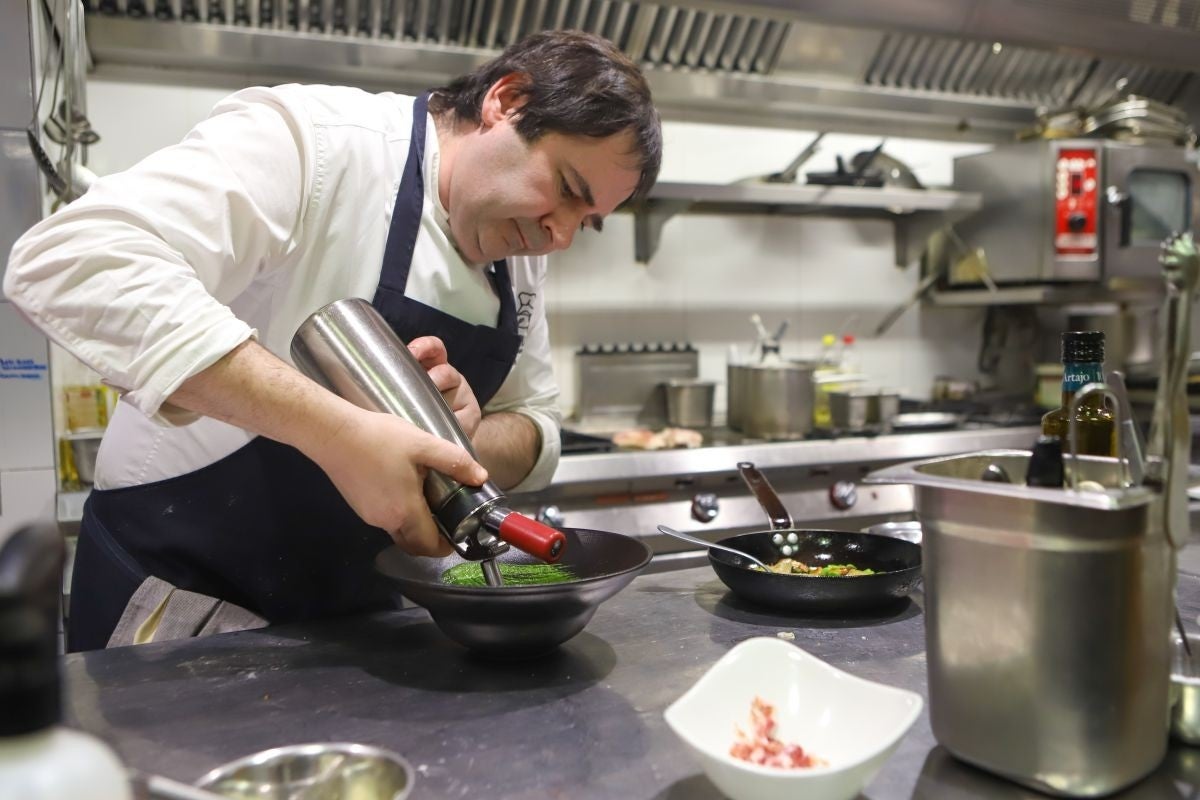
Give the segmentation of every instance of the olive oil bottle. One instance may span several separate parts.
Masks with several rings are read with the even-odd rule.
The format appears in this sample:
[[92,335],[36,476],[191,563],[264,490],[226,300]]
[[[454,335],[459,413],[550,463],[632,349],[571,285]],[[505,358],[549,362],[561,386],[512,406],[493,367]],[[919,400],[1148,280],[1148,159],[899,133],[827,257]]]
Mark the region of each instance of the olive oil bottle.
[[[1043,435],[1059,437],[1064,452],[1070,452],[1070,407],[1077,390],[1090,383],[1103,381],[1104,335],[1102,331],[1073,331],[1062,333],[1062,351],[1063,375],[1061,407],[1045,414],[1042,419]],[[1086,398],[1079,406],[1075,420],[1078,438],[1078,453],[1090,455],[1112,456],[1116,454],[1116,427],[1112,411],[1108,408],[1102,395],[1097,394]]]

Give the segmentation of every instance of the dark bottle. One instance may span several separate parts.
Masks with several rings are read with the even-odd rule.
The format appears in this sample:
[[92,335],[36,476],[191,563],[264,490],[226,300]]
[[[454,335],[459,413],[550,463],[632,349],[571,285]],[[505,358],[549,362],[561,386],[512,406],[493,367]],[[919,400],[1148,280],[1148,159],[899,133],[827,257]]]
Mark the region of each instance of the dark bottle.
[[[1077,331],[1062,333],[1062,349],[1063,375],[1061,407],[1045,414],[1042,419],[1042,430],[1044,435],[1059,437],[1065,452],[1070,450],[1070,406],[1075,393],[1086,384],[1103,381],[1104,333],[1099,331]],[[1074,424],[1077,431],[1079,454],[1109,456],[1116,455],[1116,428],[1112,411],[1108,408],[1102,395],[1097,394],[1084,399],[1077,412]]]
[[1061,439],[1056,437],[1043,435],[1039,437],[1033,448],[1027,468],[1026,479],[1026,486],[1062,488],[1064,482],[1063,452]]

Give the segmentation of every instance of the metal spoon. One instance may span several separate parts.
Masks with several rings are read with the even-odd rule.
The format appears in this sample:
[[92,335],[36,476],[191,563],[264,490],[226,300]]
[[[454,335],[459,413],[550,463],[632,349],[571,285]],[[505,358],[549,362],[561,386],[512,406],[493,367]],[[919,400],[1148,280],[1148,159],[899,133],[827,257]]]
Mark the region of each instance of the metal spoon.
[[136,800],[221,800],[225,795],[194,787],[165,777],[133,770],[128,770]]
[[688,542],[710,548],[726,551],[740,556],[765,569],[769,569],[769,566],[757,558],[739,550],[722,545],[710,542],[703,539],[686,534],[671,528],[664,525],[659,525],[658,530],[663,534],[675,537]]

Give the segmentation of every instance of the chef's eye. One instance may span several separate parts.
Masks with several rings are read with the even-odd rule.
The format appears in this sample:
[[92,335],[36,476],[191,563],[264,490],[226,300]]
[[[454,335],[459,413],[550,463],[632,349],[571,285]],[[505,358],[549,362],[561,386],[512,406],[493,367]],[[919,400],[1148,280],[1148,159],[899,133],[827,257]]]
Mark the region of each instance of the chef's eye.
[[566,199],[574,199],[576,196],[571,189],[564,176],[560,175],[560,184],[562,196]]

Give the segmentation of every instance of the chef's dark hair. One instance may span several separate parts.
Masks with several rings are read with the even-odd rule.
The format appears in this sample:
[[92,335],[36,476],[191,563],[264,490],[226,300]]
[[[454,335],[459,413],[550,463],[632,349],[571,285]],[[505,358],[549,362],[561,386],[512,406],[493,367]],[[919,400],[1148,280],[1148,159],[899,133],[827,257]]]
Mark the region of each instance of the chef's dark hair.
[[519,92],[528,100],[515,117],[515,128],[526,141],[533,142],[546,133],[602,138],[628,130],[633,134],[641,174],[633,198],[644,197],[656,180],[661,162],[662,141],[659,115],[653,106],[649,86],[637,66],[613,44],[602,37],[579,31],[549,31],[532,34],[507,48],[500,56],[431,93],[429,109],[436,117],[449,112],[459,121],[479,123],[483,99],[490,88],[501,79],[516,72],[528,78],[520,83]]

